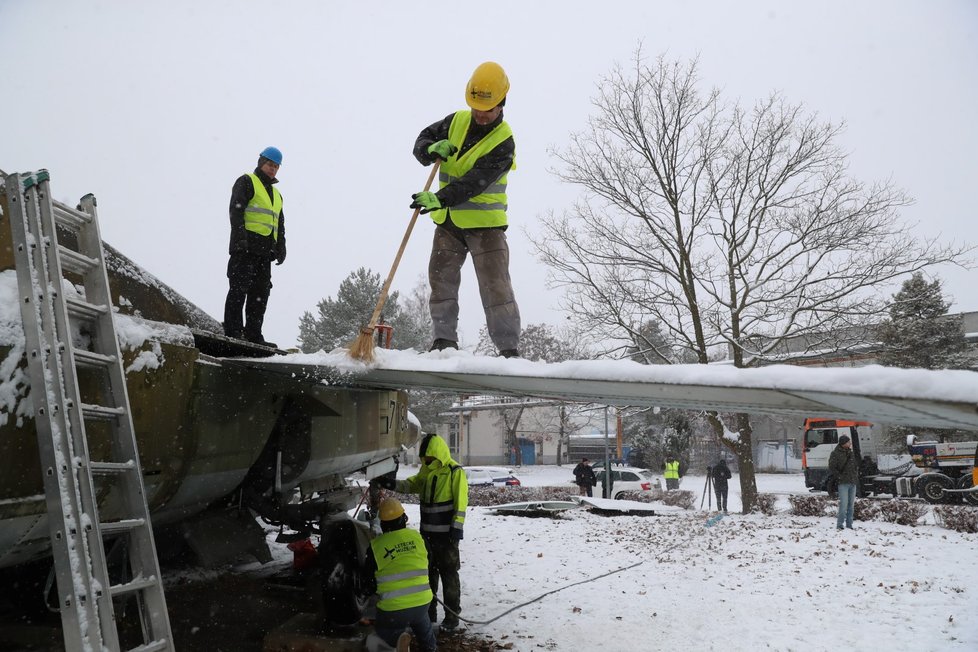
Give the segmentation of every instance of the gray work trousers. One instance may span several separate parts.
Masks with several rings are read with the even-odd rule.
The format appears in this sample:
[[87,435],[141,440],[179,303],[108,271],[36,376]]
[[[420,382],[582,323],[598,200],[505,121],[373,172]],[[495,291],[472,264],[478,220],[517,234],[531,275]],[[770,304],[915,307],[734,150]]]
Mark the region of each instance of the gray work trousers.
[[458,292],[461,280],[461,269],[467,255],[471,252],[490,337],[499,351],[518,348],[521,322],[509,272],[509,252],[505,232],[500,229],[477,229],[459,230],[461,239],[445,228],[436,225],[429,265],[429,281],[431,292],[429,304],[433,325],[433,338],[458,342]]

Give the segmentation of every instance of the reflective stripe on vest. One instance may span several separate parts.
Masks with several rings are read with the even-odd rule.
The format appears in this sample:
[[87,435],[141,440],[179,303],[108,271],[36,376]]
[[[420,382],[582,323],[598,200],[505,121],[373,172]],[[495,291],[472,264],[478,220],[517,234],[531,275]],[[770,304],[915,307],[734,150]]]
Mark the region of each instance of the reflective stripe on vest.
[[425,534],[447,533],[454,529],[464,532],[465,510],[466,504],[456,506],[458,500],[454,493],[453,485],[455,481],[454,473],[461,472],[461,467],[454,464],[450,464],[431,473],[426,480],[425,484],[420,493],[420,512],[421,516],[420,531]]
[[380,599],[377,606],[380,610],[391,611],[401,610],[431,603],[433,599],[429,584],[427,550],[419,533],[411,529],[405,528],[385,533],[374,539],[370,545],[378,569],[376,573],[377,591]]
[[679,479],[679,467],[680,465],[678,461],[673,462],[667,462],[666,465],[664,476],[667,479]]
[[274,240],[277,241],[279,218],[283,204],[281,195],[277,189],[272,188],[273,198],[269,198],[267,191],[257,175],[249,173],[254,189],[254,194],[244,212],[244,226],[246,230],[254,232],[262,236],[272,235]]
[[[452,216],[452,220],[459,228],[481,228],[507,225],[507,198],[506,191],[508,171],[479,194],[451,208],[432,212],[431,217],[436,224],[444,223],[449,210]],[[442,163],[439,172],[440,189],[459,178],[472,169],[477,161],[514,134],[507,122],[503,121],[461,156],[454,155]],[[460,150],[464,142],[471,123],[471,111],[459,111],[454,115],[449,129],[448,140]],[[516,167],[515,158],[511,170]]]
[[[457,514],[453,500],[436,503],[424,503],[420,504],[421,520],[420,528],[422,532],[431,533],[445,533],[449,532],[454,522]],[[464,512],[461,512],[462,519],[464,520]]]

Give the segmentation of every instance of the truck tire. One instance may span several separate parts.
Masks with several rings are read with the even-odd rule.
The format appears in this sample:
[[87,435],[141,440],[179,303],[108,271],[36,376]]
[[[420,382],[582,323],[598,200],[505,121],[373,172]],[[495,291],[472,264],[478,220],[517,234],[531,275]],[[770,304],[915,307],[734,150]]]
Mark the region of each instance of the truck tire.
[[945,475],[937,473],[931,473],[923,476],[918,480],[917,487],[918,494],[930,504],[937,504],[945,502],[949,502],[949,494],[945,494],[945,489],[949,489],[953,488],[954,484],[953,480]]
[[[976,506],[978,506],[978,491],[960,494],[966,503]],[[968,474],[961,477],[958,482],[957,488],[962,489],[967,489],[973,486],[971,474]]]

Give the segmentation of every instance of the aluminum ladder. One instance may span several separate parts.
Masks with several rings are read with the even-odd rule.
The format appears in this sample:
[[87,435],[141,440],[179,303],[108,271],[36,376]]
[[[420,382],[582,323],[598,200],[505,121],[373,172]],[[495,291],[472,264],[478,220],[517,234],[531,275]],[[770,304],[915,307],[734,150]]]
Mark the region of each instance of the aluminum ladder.
[[[44,171],[8,175],[4,183],[15,258],[33,404],[65,644],[68,651],[122,651],[113,600],[136,597],[143,642],[129,649],[141,652],[174,649],[130,410],[123,365],[118,345],[94,195],[84,196],[77,210],[51,200],[49,173]],[[113,584],[106,558],[107,539],[124,548],[129,573]],[[83,281],[84,295],[74,293],[65,273]],[[99,514],[98,502],[115,518],[104,521]],[[106,459],[91,460],[90,447]],[[79,369],[87,382],[79,386]]]

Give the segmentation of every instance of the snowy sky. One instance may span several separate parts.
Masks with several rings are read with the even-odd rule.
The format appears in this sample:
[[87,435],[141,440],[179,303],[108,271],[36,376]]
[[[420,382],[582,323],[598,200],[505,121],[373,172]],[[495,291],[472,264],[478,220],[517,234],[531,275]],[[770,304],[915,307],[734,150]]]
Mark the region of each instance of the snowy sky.
[[[492,59],[505,66],[512,83],[506,115],[516,134],[519,168],[510,178],[512,273],[525,323],[558,323],[556,292],[545,289],[546,268],[534,259],[523,228],[536,233],[541,214],[570,207],[578,191],[559,183],[547,170],[556,163],[546,151],[585,126],[596,81],[617,62],[627,62],[640,42],[649,56],[700,57],[703,81],[748,104],[776,89],[832,120],[849,122],[842,144],[851,154],[851,173],[865,180],[891,178],[918,200],[905,214],[923,236],[975,238],[970,192],[978,175],[978,129],[972,115],[978,99],[978,6],[968,0],[789,3],[760,1],[691,3],[626,0],[610,4],[573,0],[477,4],[440,2],[378,3],[213,1],[152,3],[0,0],[0,56],[7,67],[0,106],[0,169],[8,172],[50,168],[55,197],[71,204],[88,191],[98,196],[103,237],[215,317],[221,318],[226,290],[227,206],[232,181],[254,167],[257,151],[274,144],[285,152],[280,177],[287,219],[289,255],[285,265],[275,268],[265,337],[286,346],[296,340],[300,315],[337,291],[340,281],[360,265],[386,275],[410,216],[409,195],[422,187],[426,174],[410,154],[419,129],[463,105],[463,87],[476,64]],[[409,290],[426,270],[432,226],[423,216],[400,266],[394,289]],[[484,319],[469,266],[461,293],[463,342],[474,343]],[[975,272],[940,269],[957,310],[976,310]]]

